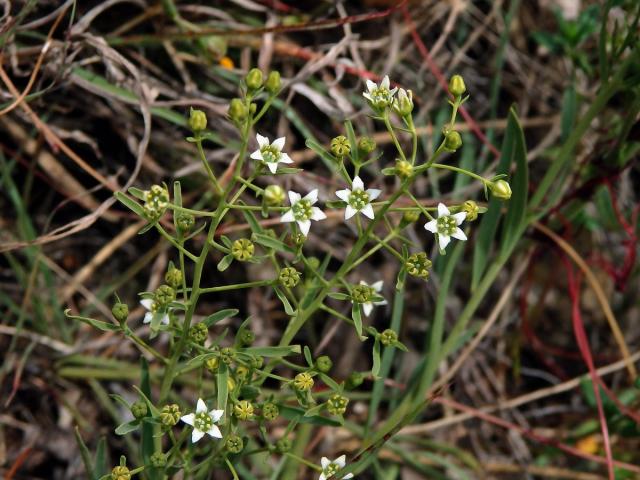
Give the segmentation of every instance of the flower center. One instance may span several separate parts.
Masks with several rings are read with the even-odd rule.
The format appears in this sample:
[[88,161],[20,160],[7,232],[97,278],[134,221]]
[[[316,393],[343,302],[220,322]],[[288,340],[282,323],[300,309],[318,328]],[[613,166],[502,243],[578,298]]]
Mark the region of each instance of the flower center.
[[378,87],[373,90],[370,94],[373,100],[373,103],[379,106],[386,106],[391,104],[392,100],[391,92],[386,88],[382,87]]
[[457,224],[455,218],[452,216],[444,216],[437,219],[437,230],[440,235],[450,236],[455,232],[457,228]]
[[312,217],[312,205],[310,201],[306,199],[302,199],[292,206],[292,209],[295,220],[299,221],[308,220]]
[[194,423],[194,428],[200,431],[207,432],[213,426],[213,422],[210,416],[207,412],[201,412],[195,414]]
[[326,478],[328,478],[332,476],[340,470],[340,466],[339,465],[335,463],[330,463],[323,471],[323,472]]
[[362,190],[355,190],[350,193],[348,204],[356,210],[360,210],[366,206],[370,201],[370,196],[366,191]]
[[263,161],[267,163],[271,163],[278,162],[281,156],[281,152],[275,147],[271,145],[261,148],[262,158],[263,156]]

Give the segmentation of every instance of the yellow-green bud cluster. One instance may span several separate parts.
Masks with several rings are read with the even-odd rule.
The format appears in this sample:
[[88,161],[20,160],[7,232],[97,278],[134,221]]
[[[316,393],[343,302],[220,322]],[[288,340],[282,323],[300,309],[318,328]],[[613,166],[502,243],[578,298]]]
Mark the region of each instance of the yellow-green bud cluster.
[[112,308],[112,313],[114,317],[118,322],[122,323],[126,321],[128,317],[129,313],[129,309],[127,305],[120,302],[116,302]]
[[420,212],[417,210],[408,210],[403,213],[403,215],[402,219],[404,224],[408,224],[415,223],[420,217]]
[[461,210],[466,213],[465,220],[469,221],[473,221],[477,219],[479,212],[479,208],[476,202],[472,200],[468,200],[463,203]]
[[146,416],[148,412],[148,407],[145,401],[135,401],[131,406],[131,412],[135,419],[140,419]]
[[143,206],[143,210],[147,218],[152,222],[157,221],[167,209],[170,197],[169,198],[169,193],[166,187],[159,185],[153,185],[150,190],[145,192],[145,202]]
[[301,392],[308,391],[314,386],[314,381],[312,377],[309,373],[305,372],[301,372],[295,376],[293,381],[293,385],[295,389]]
[[280,90],[281,86],[281,77],[279,71],[271,71],[268,76],[264,86],[266,91],[272,95],[275,95]]
[[236,353],[234,349],[230,347],[226,347],[222,349],[220,353],[220,357],[223,363],[227,365],[231,364],[235,358]]
[[375,290],[371,286],[365,285],[355,285],[352,289],[351,293],[351,297],[354,302],[361,304],[370,302],[373,298],[375,294]]
[[177,215],[176,220],[176,225],[180,232],[184,233],[188,233],[192,229],[195,224],[195,217],[191,214],[186,213],[182,213]]
[[460,135],[456,130],[450,130],[445,133],[444,149],[449,152],[454,152],[462,146],[462,139]]
[[231,249],[231,253],[234,258],[239,261],[246,261],[252,258],[254,254],[255,248],[253,242],[245,238],[234,240]]
[[396,332],[394,330],[390,329],[386,329],[381,333],[379,338],[381,343],[385,346],[393,346],[398,340],[398,336]]
[[292,446],[292,442],[289,438],[283,437],[276,442],[276,451],[281,454],[283,454],[291,450]]
[[257,355],[253,355],[250,359],[250,364],[252,368],[257,369],[261,368],[263,365],[264,361],[262,357]]
[[180,269],[174,267],[170,267],[165,275],[165,282],[171,287],[175,289],[179,288],[181,286],[183,279],[183,275]]
[[235,434],[230,434],[227,438],[225,442],[225,449],[231,453],[236,454],[240,453],[243,449],[244,445],[243,441],[241,437]]
[[252,68],[248,73],[245,78],[245,82],[249,90],[252,91],[258,90],[263,84],[263,74],[261,70],[257,68]]
[[277,185],[270,185],[265,188],[264,193],[264,201],[267,206],[275,207],[282,205],[286,198],[286,194],[284,190],[281,186]]
[[488,186],[493,196],[501,200],[510,200],[512,193],[511,188],[508,182],[502,179],[493,182],[489,182]]
[[262,415],[265,420],[272,421],[278,417],[279,413],[279,409],[275,403],[268,402],[263,405],[262,410]]
[[111,474],[111,479],[114,480],[129,480],[131,479],[131,475],[130,471],[127,466],[121,465],[113,468]]
[[208,329],[205,323],[201,322],[195,324],[190,327],[189,332],[189,339],[194,343],[199,345],[203,345],[208,337]]
[[299,282],[301,277],[299,272],[293,267],[286,267],[280,270],[278,279],[281,284],[286,287],[291,288],[295,287]]
[[331,153],[337,158],[342,159],[347,156],[350,152],[350,145],[348,139],[344,136],[341,135],[336,137],[331,140],[330,149]]
[[324,373],[328,373],[331,369],[333,365],[333,363],[330,357],[325,355],[324,355],[317,358],[315,364],[316,369],[320,372]]
[[160,414],[160,420],[162,424],[166,427],[171,427],[177,424],[181,417],[182,413],[178,405],[176,404],[169,404],[162,407]]
[[167,462],[167,456],[163,452],[157,451],[152,454],[150,458],[150,462],[152,466],[158,468],[162,468],[166,466]]
[[252,404],[247,400],[241,400],[235,404],[234,409],[234,414],[238,419],[247,421],[248,420],[252,420],[254,415],[254,408]]
[[407,259],[405,265],[406,270],[410,275],[425,279],[428,279],[429,275],[429,270],[432,266],[432,262],[428,258],[425,252],[420,252],[410,255]]
[[249,373],[249,369],[246,367],[242,365],[241,365],[236,368],[235,373],[236,378],[242,383],[246,381],[248,378]]
[[358,140],[358,150],[361,155],[365,156],[369,154],[374,151],[376,147],[376,143],[374,139],[370,137],[366,136],[362,137]]
[[358,387],[363,383],[364,379],[364,375],[360,372],[355,371],[357,372],[352,372],[347,379],[346,383],[345,385],[347,389],[352,390]]
[[207,370],[208,371],[213,374],[217,373],[219,366],[219,358],[217,357],[211,357],[206,360],[204,365]]
[[235,98],[230,101],[229,107],[228,114],[232,121],[239,125],[244,123],[247,118],[249,114],[249,110],[245,104],[240,98]]
[[413,165],[406,160],[396,159],[395,168],[396,175],[402,179],[405,179],[409,177],[413,174]]
[[154,300],[159,307],[165,307],[175,300],[176,296],[176,293],[174,289],[168,285],[160,285],[154,293]]
[[349,402],[349,399],[341,395],[337,394],[333,394],[327,401],[327,410],[333,415],[343,415],[346,411],[347,406]]
[[238,339],[241,345],[248,346],[252,345],[255,340],[255,334],[253,331],[246,329],[242,329],[239,333],[239,337]]
[[190,114],[188,122],[189,128],[196,134],[201,132],[205,130],[207,125],[207,118],[206,114],[202,111],[191,108],[190,110]]

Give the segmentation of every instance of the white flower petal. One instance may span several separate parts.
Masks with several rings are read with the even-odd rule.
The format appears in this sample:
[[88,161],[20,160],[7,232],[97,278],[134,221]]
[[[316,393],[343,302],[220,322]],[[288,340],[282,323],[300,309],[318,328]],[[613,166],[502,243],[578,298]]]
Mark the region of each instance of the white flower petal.
[[456,229],[456,230],[451,236],[456,239],[463,241],[467,241],[467,237],[463,230],[459,228]]
[[428,231],[434,233],[438,232],[437,231],[437,220],[432,220],[424,225],[424,228]]
[[161,323],[165,325],[168,325],[170,323],[170,319],[168,314],[166,313],[162,316],[161,321]]
[[140,300],[140,303],[145,309],[150,311],[153,304],[153,300],[148,298]]
[[360,280],[359,284],[362,285],[364,285],[369,286],[369,285],[366,281],[362,280]]
[[256,139],[260,148],[264,147],[269,145],[269,141],[268,137],[263,136],[259,134],[256,134]]
[[456,222],[457,225],[461,225],[466,218],[467,213],[465,212],[460,212],[453,215],[451,215],[455,218]]
[[207,408],[206,404],[203,399],[199,398],[197,403],[196,410],[197,413],[207,412]]
[[295,220],[293,210],[289,210],[281,217],[280,221],[284,223],[288,223],[296,221]]
[[369,203],[359,211],[368,218],[373,220],[375,216],[373,208],[371,204]]
[[307,237],[310,229],[311,223],[311,221],[310,220],[298,220],[297,222],[302,234]]
[[449,210],[443,203],[439,203],[437,209],[438,213],[438,217],[441,217],[450,215],[450,211]]
[[148,324],[152,322],[154,314],[151,312],[147,312],[144,317],[143,320],[143,324]]
[[347,205],[345,211],[345,220],[347,220],[354,216],[357,212],[355,208],[354,209],[351,205]]
[[282,150],[284,147],[286,139],[285,137],[281,137],[276,139],[270,145],[276,147],[278,151],[282,151]]
[[396,87],[390,90],[390,96],[392,96],[397,92],[398,88]]
[[194,413],[190,413],[181,417],[181,420],[185,423],[189,425],[193,426],[195,417],[195,415]]
[[442,250],[444,250],[451,240],[451,236],[438,234],[438,238],[439,248]]
[[268,162],[266,164],[269,170],[272,174],[275,174],[277,170],[277,162]]
[[390,80],[388,75],[385,75],[380,85],[382,89],[383,88],[389,89],[390,85]]
[[335,192],[336,196],[345,202],[348,202],[351,194],[351,190],[347,189],[343,189]]
[[250,156],[251,159],[258,160],[263,160],[263,156],[261,150],[255,150]]
[[326,469],[332,462],[326,457],[322,457],[321,460],[321,465],[323,469]]
[[344,479],[349,479],[354,477],[354,474],[352,473],[350,473],[342,477]]
[[369,316],[373,309],[373,305],[371,302],[367,302],[367,303],[362,304],[363,314],[364,312],[365,316]]
[[323,473],[321,473],[319,479],[320,480],[327,480],[325,474]]
[[293,162],[293,161],[288,154],[284,153],[282,153],[280,159],[278,160],[282,163],[290,164],[295,162]]
[[355,176],[352,182],[352,189],[355,190],[364,190],[364,184],[360,177],[359,176]]
[[372,101],[373,101],[373,100],[370,94],[366,92],[364,93],[363,94],[363,95],[367,100]]
[[196,443],[197,442],[205,435],[205,432],[203,432],[194,428],[194,429],[192,432],[192,443]]
[[337,464],[340,468],[344,468],[346,464],[346,455],[342,455],[334,460],[333,463]]
[[382,300],[378,302],[374,302],[374,306],[381,306],[386,305],[389,303],[385,300]]
[[209,412],[209,416],[210,416],[213,422],[218,422],[222,417],[224,413],[224,410],[218,410],[214,409]]
[[377,189],[367,189],[366,192],[369,196],[369,199],[372,201],[376,199],[380,196],[381,192],[381,190]]
[[213,425],[206,433],[212,437],[218,438],[222,438],[222,434],[219,428],[215,425]]
[[315,221],[323,220],[327,218],[326,214],[319,208],[317,207],[312,207],[312,212],[311,219]]
[[299,201],[300,201],[301,197],[302,196],[298,193],[293,191],[288,191],[288,195],[290,202],[290,203],[292,206]]
[[366,86],[369,93],[373,92],[374,90],[378,88],[377,84],[369,79],[367,79],[366,82]]
[[310,204],[314,204],[317,202],[318,198],[318,189],[315,189],[311,191],[303,198],[306,200],[308,200],[312,203]]
[[375,290],[373,291],[379,292],[382,290],[384,283],[383,279],[375,282],[370,286]]

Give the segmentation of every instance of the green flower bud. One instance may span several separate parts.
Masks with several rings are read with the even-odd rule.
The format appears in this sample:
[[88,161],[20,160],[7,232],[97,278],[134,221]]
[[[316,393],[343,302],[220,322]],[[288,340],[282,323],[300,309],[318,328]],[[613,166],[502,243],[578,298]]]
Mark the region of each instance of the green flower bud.
[[241,344],[245,346],[249,346],[252,345],[255,340],[255,333],[250,330],[246,329],[242,329],[239,333],[239,340]]
[[476,202],[472,200],[468,200],[463,203],[461,210],[466,213],[465,220],[469,221],[473,221],[477,219],[479,212],[479,208]]
[[324,355],[317,358],[315,364],[316,369],[320,372],[324,373],[328,373],[331,369],[333,365],[333,363],[329,356]]
[[166,427],[171,427],[177,424],[183,414],[177,404],[169,404],[162,407],[160,414],[160,420],[162,424]]
[[208,329],[205,323],[201,322],[193,325],[189,328],[189,339],[194,343],[199,345],[203,345],[208,337]]
[[234,409],[234,414],[238,419],[243,420],[252,420],[254,415],[254,407],[248,400],[242,400],[235,404]]
[[225,449],[231,453],[236,454],[240,453],[243,449],[244,445],[242,438],[239,436],[234,434],[230,434],[227,438],[225,442]]
[[345,397],[338,394],[334,394],[328,399],[327,404],[327,410],[333,415],[343,415],[346,411],[347,406],[349,402],[349,399]]
[[163,452],[157,451],[152,454],[150,458],[150,462],[152,466],[158,468],[162,468],[166,466],[167,462],[167,457]]
[[231,364],[235,358],[236,353],[234,349],[229,347],[224,347],[221,351],[220,357],[223,363],[227,365]]
[[266,205],[272,207],[281,206],[286,198],[286,194],[283,188],[278,185],[270,185],[265,188],[263,198]]
[[207,123],[207,118],[206,114],[202,111],[191,108],[190,111],[190,116],[188,122],[188,126],[194,133],[198,133],[206,129]]
[[396,159],[395,170],[397,176],[403,179],[409,178],[413,173],[413,165],[409,162],[405,160]]
[[263,84],[263,74],[261,70],[257,68],[252,68],[248,73],[245,78],[245,82],[249,90],[256,90],[260,88]]
[[210,357],[212,358],[208,358],[205,362],[205,367],[207,371],[213,374],[216,374],[218,370],[219,366],[219,358],[217,357]]
[[293,385],[295,389],[301,392],[308,391],[313,387],[314,381],[312,377],[309,373],[305,372],[301,372],[295,376],[293,381]]
[[111,474],[111,479],[114,480],[129,480],[131,479],[131,475],[130,470],[125,466],[121,465],[113,468]]
[[281,84],[281,77],[279,71],[271,71],[268,76],[265,82],[265,87],[266,91],[272,95],[275,95],[280,90]]
[[262,415],[265,420],[272,421],[278,417],[279,413],[279,409],[275,403],[268,402],[263,405],[262,410]]
[[302,246],[304,243],[306,239],[306,236],[301,233],[297,233],[292,235],[292,240],[294,244],[298,246]]
[[350,145],[348,139],[344,136],[341,135],[331,139],[330,150],[333,155],[339,159],[342,159],[350,153]]
[[167,209],[170,197],[169,198],[169,193],[166,187],[158,185],[153,185],[150,190],[145,192],[145,203],[143,206],[143,210],[147,218],[152,222],[157,221]]
[[154,293],[154,300],[159,307],[165,307],[175,300],[176,296],[176,293],[174,289],[168,285],[160,285]]
[[375,294],[375,290],[371,286],[367,285],[354,285],[351,292],[351,297],[353,302],[357,303],[362,304],[370,302]]
[[450,80],[448,86],[450,93],[456,97],[462,96],[466,91],[466,87],[462,76],[458,75],[453,75]]
[[249,107],[249,110],[252,115],[256,113],[257,109],[257,104],[254,102],[252,102]]
[[168,285],[175,289],[179,288],[182,284],[183,276],[182,272],[179,268],[172,267],[168,269],[165,275],[165,280]]
[[186,213],[182,213],[177,215],[176,219],[176,223],[178,230],[182,233],[188,233],[192,229],[195,224],[195,219],[193,215]]
[[242,100],[238,98],[235,98],[231,100],[229,107],[228,114],[232,121],[239,125],[243,123],[248,118],[249,112],[246,106]]
[[403,217],[402,220],[405,225],[412,224],[410,223],[415,223],[420,217],[420,212],[417,210],[408,210],[403,213]]
[[491,192],[493,196],[501,200],[510,200],[512,193],[511,188],[508,182],[504,180],[500,179],[495,182],[488,183],[488,187]]
[[261,368],[262,367],[264,362],[262,357],[261,356],[253,355],[250,359],[250,364],[252,368],[257,369]]
[[112,308],[112,313],[114,317],[118,322],[122,324],[127,320],[129,313],[129,309],[127,304],[121,303],[119,302],[114,304]]
[[394,330],[390,329],[386,329],[381,333],[379,338],[381,343],[385,346],[391,346],[395,344],[398,340],[398,336],[396,332]]
[[444,149],[449,152],[454,152],[462,146],[462,140],[460,134],[454,130],[449,130],[445,135]]
[[361,137],[358,141],[358,150],[360,154],[364,156],[368,155],[373,152],[376,148],[376,143],[374,139],[370,137],[364,136],[366,137]]
[[276,450],[278,453],[283,454],[291,450],[292,446],[292,443],[290,439],[283,437],[276,442]]
[[299,272],[293,267],[286,267],[281,269],[279,273],[279,281],[282,285],[286,287],[291,288],[295,287],[299,282],[301,277]]
[[229,392],[231,392],[235,390],[237,386],[236,382],[235,381],[232,377],[229,376],[227,379],[227,388]]
[[360,372],[352,372],[347,379],[345,386],[348,390],[353,390],[358,387],[363,383],[364,379],[364,375]]
[[148,407],[145,401],[135,401],[131,406],[131,411],[134,417],[139,420],[140,419],[146,416],[148,412]]
[[234,258],[239,261],[246,261],[252,258],[254,254],[255,248],[253,243],[247,239],[243,238],[234,241],[231,248],[231,253]]
[[431,267],[432,263],[427,257],[426,252],[421,252],[419,253],[415,253],[409,256],[405,264],[406,271],[411,275],[427,280],[429,276],[429,270]]
[[406,117],[410,116],[413,110],[414,106],[412,96],[412,91],[410,90],[407,91],[402,88],[400,88],[398,92],[398,97],[394,100],[392,109],[401,117]]
[[241,382],[244,382],[248,377],[249,373],[249,369],[246,367],[242,365],[241,365],[236,368],[235,373],[236,378]]

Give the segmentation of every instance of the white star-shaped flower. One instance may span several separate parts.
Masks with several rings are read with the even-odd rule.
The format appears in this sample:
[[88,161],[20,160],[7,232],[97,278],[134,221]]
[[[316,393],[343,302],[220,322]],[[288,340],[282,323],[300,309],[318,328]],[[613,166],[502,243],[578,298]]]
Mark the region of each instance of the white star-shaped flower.
[[303,198],[299,193],[291,191],[288,192],[291,208],[281,218],[281,222],[288,223],[293,222],[297,223],[303,235],[307,236],[310,229],[311,220],[317,221],[326,219],[326,214],[317,207],[312,206],[318,201],[318,190],[314,189]]
[[466,212],[461,212],[451,215],[449,210],[444,204],[439,203],[437,208],[438,210],[438,218],[431,221],[425,224],[424,228],[436,235],[440,250],[444,250],[450,242],[452,237],[462,241],[468,240],[465,234],[459,227],[466,218]]
[[276,173],[278,163],[290,164],[294,162],[287,153],[281,152],[285,144],[285,137],[276,138],[271,144],[267,138],[257,133],[256,138],[259,146],[258,150],[254,151],[249,158],[264,162],[272,174]]
[[[365,315],[369,316],[375,306],[386,305],[387,301],[383,299],[383,300],[375,302],[367,302],[362,304],[362,308]],[[359,283],[362,285],[371,286],[377,295],[382,291],[384,281],[381,280],[376,282],[371,285],[368,285],[368,283],[362,280]]]
[[[345,467],[346,463],[346,457],[347,456],[343,455],[332,461],[325,457],[321,457],[321,462],[322,472],[318,480],[326,480],[332,477],[336,473],[340,470]],[[342,479],[349,479],[355,476],[351,473],[343,476]]]
[[192,442],[194,443],[198,441],[206,434],[207,434],[215,438],[222,438],[222,434],[220,430],[215,424],[223,416],[224,412],[223,410],[215,410],[208,411],[204,400],[198,399],[195,413],[188,414],[181,417],[181,420],[185,423],[193,427],[192,438]]
[[392,104],[393,100],[393,97],[398,89],[396,88],[390,89],[390,81],[388,76],[385,76],[379,86],[373,81],[367,79],[366,82],[367,90],[362,94],[366,99],[370,101],[373,106],[377,108],[384,108]]
[[151,323],[155,315],[162,315],[160,323],[167,325],[171,322],[167,311],[162,312],[158,310],[157,304],[151,299],[147,298],[148,299],[141,299],[140,303],[147,311],[143,319],[143,323],[147,324]]
[[356,176],[353,180],[352,185],[352,189],[346,189],[337,191],[336,194],[339,198],[347,203],[345,211],[345,219],[349,219],[359,212],[371,219],[374,219],[374,211],[371,202],[380,196],[381,190],[375,189],[369,189],[365,190],[364,184],[360,177]]

